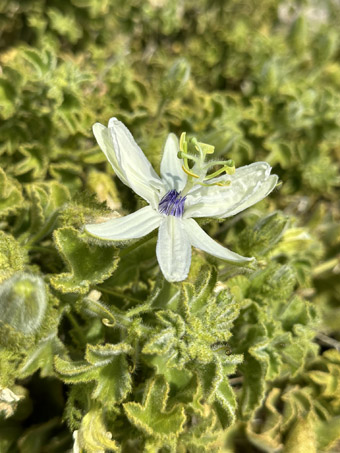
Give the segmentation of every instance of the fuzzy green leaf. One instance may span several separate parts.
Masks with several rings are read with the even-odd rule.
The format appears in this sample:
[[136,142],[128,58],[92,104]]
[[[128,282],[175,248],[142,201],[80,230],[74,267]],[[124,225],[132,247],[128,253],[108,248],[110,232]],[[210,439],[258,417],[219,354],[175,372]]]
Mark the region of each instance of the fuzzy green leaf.
[[62,255],[70,270],[69,272],[56,275],[51,278],[51,283],[55,288],[64,293],[77,293],[84,294],[88,292],[92,284],[101,283],[111,275],[117,267],[118,261],[115,249],[111,247],[106,247],[89,244],[81,234],[73,228],[66,227],[55,231],[54,237],[57,248]]
[[130,422],[149,435],[166,439],[175,437],[181,432],[186,419],[183,407],[175,406],[167,412],[166,408],[169,390],[169,386],[163,376],[156,376],[155,379],[151,380],[146,388],[142,404],[132,402],[124,404],[124,408]]
[[30,231],[33,237],[29,240],[32,243],[44,237],[51,232],[55,224],[58,213],[61,207],[68,201],[70,196],[68,189],[55,181],[53,181],[46,183],[37,183],[31,184],[25,187],[31,201],[30,218]]
[[17,176],[22,175],[26,175],[26,177],[30,177],[35,180],[39,178],[43,178],[46,173],[48,165],[48,158],[46,154],[46,150],[42,146],[38,144],[28,144],[30,145],[21,146],[19,150],[23,157],[13,168],[13,174]]
[[27,352],[27,356],[23,363],[18,371],[19,376],[22,378],[32,375],[36,370],[41,369],[41,376],[44,377],[54,375],[53,363],[53,359],[56,354],[60,355],[65,353],[65,347],[56,335],[57,334],[53,333],[42,340],[36,345]]
[[234,423],[235,419],[236,404],[236,400],[235,395],[229,383],[227,378],[224,378],[219,384],[216,390],[215,395],[215,400],[214,407],[219,419],[221,424],[224,429],[228,427]]
[[0,230],[0,283],[15,273],[15,272],[23,270],[24,266],[27,261],[27,255],[24,249],[20,247],[19,243],[15,239],[14,237]]
[[24,201],[20,187],[20,186],[6,176],[5,172],[0,168],[0,217],[15,213],[19,208],[23,206]]
[[340,416],[337,416],[332,419],[322,422],[316,426],[316,433],[318,449],[327,451],[335,446],[337,442],[340,438]]
[[95,386],[92,395],[96,400],[112,405],[123,400],[131,387],[131,378],[128,363],[124,354],[131,352],[131,348],[124,344],[111,345],[110,343],[103,346],[94,346],[88,345],[85,353],[86,361],[71,362],[55,356],[55,368],[60,378],[67,383],[73,383],[73,384],[85,382],[95,381]]
[[83,417],[80,428],[74,434],[75,443],[74,444],[74,452],[81,452],[85,451],[88,453],[106,453],[107,451],[114,452],[120,451],[120,450],[117,444],[112,438],[111,433],[107,431],[103,417],[103,411],[99,408],[95,408],[91,410]]
[[288,437],[286,441],[285,449],[285,453],[303,453],[308,452],[313,453],[317,453],[317,447],[314,429],[311,421],[307,418],[308,419],[298,419],[290,432]]

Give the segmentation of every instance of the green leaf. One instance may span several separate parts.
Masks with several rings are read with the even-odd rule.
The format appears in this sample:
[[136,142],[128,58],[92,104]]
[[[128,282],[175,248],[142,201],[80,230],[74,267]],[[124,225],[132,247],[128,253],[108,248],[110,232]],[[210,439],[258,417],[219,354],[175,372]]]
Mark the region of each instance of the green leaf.
[[213,400],[213,398],[219,384],[222,380],[223,376],[222,374],[223,370],[220,361],[214,361],[207,364],[198,364],[195,368],[202,390],[203,395],[207,399]]
[[78,26],[77,22],[73,16],[69,13],[65,15],[63,12],[55,8],[47,8],[47,14],[50,20],[51,25],[53,29],[57,31],[61,36],[66,36],[72,43],[76,43],[80,39],[82,35],[82,29]]
[[17,210],[23,206],[24,201],[20,187],[14,181],[7,177],[4,171],[0,167],[0,217],[9,215],[10,214],[14,214]]
[[44,77],[46,74],[55,70],[57,65],[57,60],[56,56],[52,50],[45,49],[44,51],[39,51],[33,48],[26,48],[22,49],[22,55],[31,65],[36,71],[36,74],[40,77]]
[[0,283],[11,276],[16,272],[23,270],[24,266],[28,259],[24,249],[21,247],[14,237],[0,230]]
[[247,423],[246,432],[247,436],[253,445],[262,450],[268,453],[274,453],[281,449],[282,449],[281,437],[282,425],[282,416],[277,408],[280,401],[280,394],[281,392],[279,388],[273,388],[269,393],[266,399],[265,403],[261,409],[262,419],[260,425],[256,423],[256,418]]
[[64,260],[71,271],[57,275],[51,277],[51,283],[55,288],[64,293],[75,293],[86,294],[89,290],[91,285],[103,282],[114,272],[118,264],[118,258],[116,255],[116,250],[112,247],[94,245],[89,243],[86,239],[86,235],[82,235],[76,230],[70,227],[66,227],[55,231],[54,238],[56,245]]
[[340,416],[338,415],[331,419],[317,424],[316,429],[316,434],[318,449],[318,451],[324,450],[327,451],[332,448],[336,446],[337,441],[339,441],[340,437]]
[[114,210],[121,209],[121,202],[117,188],[111,175],[105,173],[92,170],[88,176],[87,184],[91,190],[91,191],[96,193],[97,197],[100,202],[105,202],[110,209]]
[[66,352],[66,348],[56,335],[57,334],[53,333],[42,340],[35,345],[27,352],[27,356],[18,371],[19,378],[24,378],[29,376],[39,369],[42,377],[45,377],[54,375],[53,360],[54,356],[63,354]]
[[70,197],[68,189],[55,181],[52,181],[47,183],[36,183],[25,186],[31,202],[30,213],[30,232],[32,236],[28,243],[36,242],[50,233],[55,225],[56,219],[60,209],[69,199]]
[[9,81],[4,78],[0,78],[0,113],[3,119],[9,118],[15,113],[16,109],[16,103],[17,93],[15,85]]
[[265,389],[265,380],[268,364],[268,359],[260,361],[251,355],[245,354],[244,363],[240,368],[240,370],[243,374],[244,378],[240,403],[240,408],[245,419],[249,419],[253,412],[261,403],[264,397]]
[[16,442],[22,430],[21,426],[17,423],[10,420],[5,420],[7,421],[0,420],[0,429],[1,433],[0,440],[0,451],[3,453],[11,453],[15,452]]
[[289,434],[285,443],[285,453],[303,453],[307,452],[312,453],[318,453],[317,447],[314,429],[311,421],[307,418],[308,419],[298,419],[297,421],[289,433]]
[[61,423],[59,418],[53,418],[47,422],[37,425],[31,427],[22,435],[18,441],[18,444],[20,453],[39,453],[42,451],[43,447],[47,447],[48,440],[54,430],[59,427]]
[[63,161],[51,164],[49,167],[49,171],[52,177],[65,187],[69,189],[69,190],[73,192],[78,191],[82,188],[82,182],[81,178],[82,174],[82,167],[69,161]]
[[214,407],[217,414],[220,422],[224,430],[225,429],[234,423],[235,419],[236,404],[236,400],[235,395],[231,387],[227,378],[224,378],[219,384],[216,390],[215,395],[215,400]]
[[86,451],[86,453],[107,453],[107,451],[114,452],[120,451],[120,449],[116,442],[112,439],[112,435],[106,428],[103,415],[103,410],[100,408],[92,408],[83,418],[79,430],[75,431],[74,436],[75,441],[73,449],[74,452],[78,451],[81,452]]
[[150,436],[155,436],[156,438],[169,439],[176,437],[183,429],[186,418],[184,412],[184,408],[177,405],[167,412],[166,408],[169,391],[169,386],[163,376],[158,375],[154,379],[150,380],[145,391],[142,404],[131,402],[123,405],[130,422]]
[[36,179],[44,177],[46,173],[48,165],[48,158],[46,154],[46,150],[42,146],[38,144],[34,144],[30,143],[29,145],[24,145],[19,148],[20,153],[22,154],[24,158],[18,162],[16,162],[13,168],[13,174],[17,176],[24,175],[30,173],[32,179]]
[[131,387],[131,379],[129,367],[125,354],[131,353],[131,347],[122,343],[116,345],[108,344],[101,346],[87,346],[85,355],[86,361],[71,362],[63,359],[57,356],[55,358],[55,369],[59,376],[64,382],[75,384],[85,382],[95,381],[95,386],[92,395],[93,398],[106,404],[115,404],[121,401],[125,398]]
[[222,444],[223,430],[216,430],[216,418],[212,412],[209,412],[207,407],[205,407],[206,417],[202,418],[195,418],[195,424],[189,427],[183,432],[180,434],[178,443],[180,447],[185,448],[192,453],[200,453],[219,452]]

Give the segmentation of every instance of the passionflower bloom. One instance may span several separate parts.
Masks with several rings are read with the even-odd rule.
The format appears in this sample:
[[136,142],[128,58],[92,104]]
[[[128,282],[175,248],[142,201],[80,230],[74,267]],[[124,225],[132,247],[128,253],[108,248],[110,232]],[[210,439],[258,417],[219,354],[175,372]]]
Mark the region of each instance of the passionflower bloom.
[[161,177],[159,177],[125,125],[115,118],[111,118],[107,127],[97,122],[92,128],[98,143],[120,180],[148,202],[148,205],[127,216],[108,220],[102,223],[85,225],[85,229],[94,237],[111,241],[122,241],[140,238],[159,228],[156,255],[163,275],[169,281],[181,281],[187,278],[190,267],[192,246],[223,260],[236,263],[248,262],[254,259],[241,256],[227,249],[209,237],[193,218],[209,217],[221,219],[235,215],[266,197],[275,187],[278,179],[276,175],[270,175],[271,167],[265,162],[257,162],[235,170],[233,161],[206,160],[207,155],[214,153],[214,147],[200,142],[195,139],[187,140],[185,134],[181,135],[180,143],[174,134],[169,134],[165,144],[160,169]]

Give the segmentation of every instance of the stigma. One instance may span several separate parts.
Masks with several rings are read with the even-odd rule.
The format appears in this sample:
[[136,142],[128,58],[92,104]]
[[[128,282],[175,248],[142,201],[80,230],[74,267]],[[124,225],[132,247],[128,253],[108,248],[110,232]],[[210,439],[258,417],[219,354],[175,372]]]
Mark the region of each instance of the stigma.
[[165,194],[160,201],[158,208],[160,213],[168,215],[172,215],[176,217],[182,217],[184,210],[184,204],[187,197],[182,197],[180,193],[175,190],[171,190]]

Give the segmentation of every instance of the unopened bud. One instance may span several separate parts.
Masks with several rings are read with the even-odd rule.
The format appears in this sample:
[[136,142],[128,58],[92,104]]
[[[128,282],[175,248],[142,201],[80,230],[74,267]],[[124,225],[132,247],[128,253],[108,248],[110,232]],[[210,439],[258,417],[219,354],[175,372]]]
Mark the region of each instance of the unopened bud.
[[34,333],[40,326],[46,310],[47,302],[47,298],[45,284],[42,278],[28,273],[21,272],[16,274],[4,282],[0,287],[0,321],[9,325],[16,330],[21,332],[26,335]]
[[188,82],[190,75],[190,65],[185,58],[180,58],[171,66],[162,82],[161,89],[162,96],[166,99],[175,98],[177,94],[179,94]]

